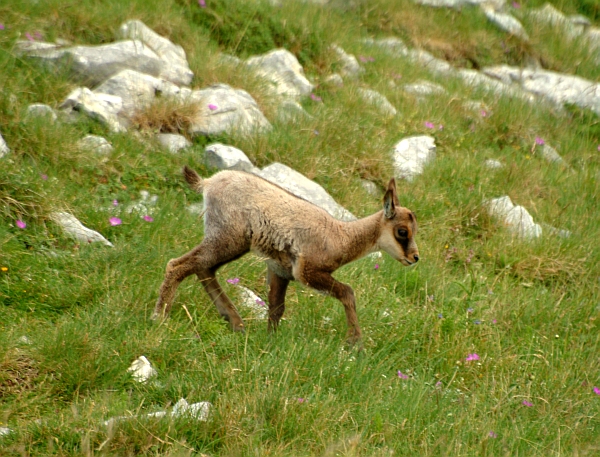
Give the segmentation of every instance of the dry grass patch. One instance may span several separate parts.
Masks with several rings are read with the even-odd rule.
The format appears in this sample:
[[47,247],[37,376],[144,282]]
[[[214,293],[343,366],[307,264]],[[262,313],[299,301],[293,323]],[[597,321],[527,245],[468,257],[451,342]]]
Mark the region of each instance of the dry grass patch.
[[26,391],[34,389],[35,384],[35,380],[38,376],[39,372],[35,361],[27,356],[19,349],[14,349],[6,352],[0,364],[0,399],[5,399],[11,396],[18,395]]
[[173,99],[159,98],[154,101],[143,108],[136,111],[132,116],[130,120],[137,129],[154,131],[162,133],[186,133],[192,122],[195,116],[197,116],[200,108],[197,103],[187,102],[179,102]]

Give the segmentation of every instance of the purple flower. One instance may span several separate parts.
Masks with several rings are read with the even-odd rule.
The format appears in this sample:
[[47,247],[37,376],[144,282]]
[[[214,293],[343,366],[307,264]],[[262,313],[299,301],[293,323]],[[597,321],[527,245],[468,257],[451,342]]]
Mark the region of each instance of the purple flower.
[[150,215],[146,215],[142,217],[144,218],[143,219],[147,222],[153,222],[154,220]]
[[25,36],[29,41],[35,41],[35,38],[28,32],[27,33],[26,31]]
[[322,98],[313,93],[312,94],[311,92],[310,97],[313,101],[321,102],[322,100]]
[[218,106],[213,104],[209,104],[208,107],[211,111],[217,110],[218,108]]
[[18,228],[23,229],[27,228],[26,227],[26,223],[21,220],[16,220],[16,224]]
[[373,57],[369,56],[361,56],[363,55],[359,56],[359,60],[364,63],[367,62],[372,62],[376,60]]
[[206,6],[206,1],[204,0],[198,0],[198,3],[200,7],[205,8]]
[[304,403],[305,401],[305,399],[301,397],[297,399],[298,403]]
[[46,174],[40,174],[41,179],[44,180],[48,180],[48,175]]
[[488,115],[487,111],[483,110],[482,109],[480,113],[482,117],[487,117]]
[[4,30],[5,28],[4,24],[0,23],[0,30]]
[[443,386],[442,382],[440,381],[438,381],[435,385],[436,388],[441,389]]
[[122,223],[121,219],[116,217],[111,217],[109,220],[110,225],[113,226],[121,225]]
[[375,264],[374,267],[375,270],[377,270],[381,267],[380,266],[379,264]]
[[227,283],[232,284],[238,284],[240,280],[236,277],[237,278],[231,278],[226,280]]
[[261,306],[265,306],[265,302],[259,298],[257,300],[256,298],[256,303]]
[[117,199],[114,199],[112,203],[114,207],[118,206],[119,203]]
[[444,127],[441,123],[438,128],[439,130],[443,130],[444,128]]
[[527,407],[532,407],[533,405],[533,404],[526,400],[523,400],[522,404]]
[[538,145],[544,145],[545,143],[545,141],[540,137],[536,137],[535,139],[535,143]]
[[493,324],[496,324],[497,322],[496,318],[495,320],[494,318],[492,321]]
[[34,33],[34,37],[36,40],[40,40],[44,37],[43,36],[39,31],[35,31]]
[[433,123],[429,122],[425,122],[424,124],[426,128],[430,128],[431,129],[435,128],[435,125]]
[[497,438],[497,434],[493,431],[490,431],[488,435],[491,438]]
[[598,145],[597,149],[600,153],[600,145]]
[[408,375],[404,374],[399,370],[398,369],[397,374],[400,379],[409,379]]
[[600,388],[596,387],[595,388],[594,386],[593,391],[595,394],[600,396]]
[[514,1],[512,3],[512,7],[516,9],[520,9],[521,5],[518,2]]
[[468,355],[465,360],[468,361],[473,361],[480,360],[480,356],[476,353],[471,353],[473,354],[468,354]]

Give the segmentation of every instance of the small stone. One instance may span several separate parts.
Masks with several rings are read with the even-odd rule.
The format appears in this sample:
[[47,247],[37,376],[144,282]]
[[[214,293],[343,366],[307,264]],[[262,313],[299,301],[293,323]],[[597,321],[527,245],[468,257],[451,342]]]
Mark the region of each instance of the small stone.
[[48,119],[52,123],[57,120],[57,115],[53,109],[49,105],[36,103],[28,106],[25,119],[28,120],[35,118],[44,118]]
[[96,135],[87,135],[79,141],[77,145],[80,150],[90,151],[100,155],[104,155],[109,154],[113,151],[113,147],[110,142],[103,137]]
[[191,146],[192,144],[189,140],[182,135],[176,134],[159,133],[156,137],[161,146],[165,147],[168,151],[172,153],[176,153]]

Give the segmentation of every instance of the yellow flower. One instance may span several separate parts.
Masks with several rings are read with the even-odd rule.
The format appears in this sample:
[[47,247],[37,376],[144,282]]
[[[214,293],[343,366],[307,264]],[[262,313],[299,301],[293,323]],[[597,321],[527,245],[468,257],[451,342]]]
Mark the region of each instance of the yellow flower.
[[4,272],[8,271],[8,267],[4,267],[4,266],[0,268],[1,271]]

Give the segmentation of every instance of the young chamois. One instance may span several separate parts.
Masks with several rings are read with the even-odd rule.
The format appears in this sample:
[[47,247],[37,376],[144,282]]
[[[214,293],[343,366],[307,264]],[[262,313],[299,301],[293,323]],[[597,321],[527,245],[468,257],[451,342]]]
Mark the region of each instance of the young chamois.
[[251,250],[267,258],[269,291],[268,298],[269,315],[268,324],[270,330],[275,330],[285,310],[284,301],[289,280],[294,280],[337,298],[344,305],[348,326],[348,337],[351,344],[360,340],[361,332],[356,315],[354,294],[351,287],[334,279],[331,274],[342,266],[376,250],[383,250],[407,267],[419,261],[418,249],[414,239],[417,229],[416,216],[408,209],[400,206],[397,196],[395,180],[391,178],[384,199],[383,210],[357,221],[343,222],[335,219],[324,210],[309,202],[256,175],[239,171],[222,171],[204,180],[196,172],[186,166],[183,171],[186,180],[192,188],[204,195],[204,217],[205,231],[202,243],[183,256],[169,261],[160,291],[153,318],[164,317],[169,313],[178,285],[187,277],[194,274],[199,278],[218,311],[230,324],[234,331],[244,331],[244,324],[231,301],[220,287],[215,275],[220,266],[239,258]]

